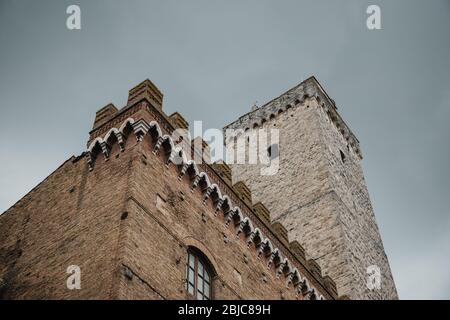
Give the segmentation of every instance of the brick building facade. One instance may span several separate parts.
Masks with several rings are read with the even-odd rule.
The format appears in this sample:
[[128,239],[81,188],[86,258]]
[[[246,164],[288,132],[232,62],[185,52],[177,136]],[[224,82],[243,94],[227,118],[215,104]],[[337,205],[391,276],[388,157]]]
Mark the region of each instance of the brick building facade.
[[[316,261],[306,259],[303,247],[296,241],[289,242],[286,229],[279,223],[270,224],[270,213],[261,202],[252,203],[248,196],[248,187],[241,182],[232,184],[230,168],[224,164],[193,163],[170,136],[175,129],[188,126],[178,112],[168,117],[162,110],[162,93],[147,79],[130,91],[127,105],[120,110],[110,104],[98,111],[88,143],[88,150],[79,156],[70,158],[12,207],[0,216],[0,297],[4,299],[292,299],[338,299],[335,283],[329,276],[323,275]],[[68,266],[79,266],[81,289],[68,290]]]

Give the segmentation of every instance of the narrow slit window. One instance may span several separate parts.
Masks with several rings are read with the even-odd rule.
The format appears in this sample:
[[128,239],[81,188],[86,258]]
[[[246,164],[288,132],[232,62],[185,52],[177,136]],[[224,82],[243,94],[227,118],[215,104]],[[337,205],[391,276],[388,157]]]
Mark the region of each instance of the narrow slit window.
[[273,160],[277,158],[279,154],[279,151],[278,144],[274,144],[269,147],[268,146],[267,153],[270,160]]
[[342,163],[345,163],[346,158],[344,152],[343,154],[342,150],[338,150],[340,151],[340,155]]

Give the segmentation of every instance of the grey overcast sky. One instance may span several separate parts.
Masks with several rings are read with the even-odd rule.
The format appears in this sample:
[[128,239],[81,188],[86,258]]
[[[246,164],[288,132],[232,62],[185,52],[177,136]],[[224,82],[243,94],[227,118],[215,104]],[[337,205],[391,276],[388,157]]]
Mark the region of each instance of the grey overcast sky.
[[[371,197],[400,298],[450,299],[450,143],[450,1],[442,0],[370,0],[321,1],[279,0],[187,0],[141,1],[135,0],[47,1],[0,0],[0,212],[6,210],[73,154],[78,155],[83,151],[96,110],[110,102],[121,108],[126,103],[128,89],[148,77],[165,93],[164,111],[180,111],[188,121],[204,120],[204,127],[220,128],[247,111],[256,100],[261,104],[314,74],[336,103],[342,116],[360,140],[364,156],[363,165]],[[66,27],[66,7],[75,3],[81,6],[82,30],[70,32]],[[366,28],[366,9],[370,3],[381,6],[382,30],[370,31]]]

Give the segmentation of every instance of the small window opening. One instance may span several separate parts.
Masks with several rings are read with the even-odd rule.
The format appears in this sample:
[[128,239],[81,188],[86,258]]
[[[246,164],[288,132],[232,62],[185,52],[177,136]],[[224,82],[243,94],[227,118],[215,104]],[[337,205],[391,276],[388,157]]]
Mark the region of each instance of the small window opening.
[[274,144],[267,148],[268,157],[272,160],[276,159],[278,156],[279,151],[278,148],[278,144]]
[[341,159],[342,163],[345,163],[346,158],[344,152],[343,154],[342,150],[339,150],[340,152]]

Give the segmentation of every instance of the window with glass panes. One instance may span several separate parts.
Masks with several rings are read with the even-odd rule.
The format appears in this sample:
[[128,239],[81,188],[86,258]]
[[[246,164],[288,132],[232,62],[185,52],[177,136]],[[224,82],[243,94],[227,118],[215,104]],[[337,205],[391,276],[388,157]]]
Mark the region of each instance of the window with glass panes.
[[195,297],[198,300],[207,300],[211,299],[211,277],[209,272],[208,267],[202,259],[195,254],[191,252],[188,253],[187,274],[187,287],[188,293]]

